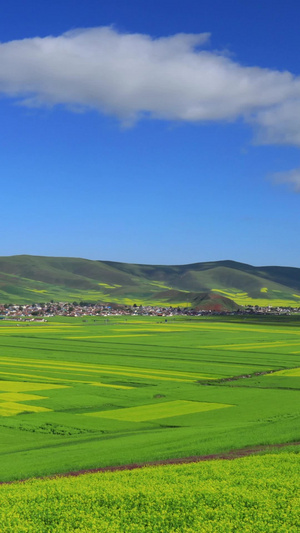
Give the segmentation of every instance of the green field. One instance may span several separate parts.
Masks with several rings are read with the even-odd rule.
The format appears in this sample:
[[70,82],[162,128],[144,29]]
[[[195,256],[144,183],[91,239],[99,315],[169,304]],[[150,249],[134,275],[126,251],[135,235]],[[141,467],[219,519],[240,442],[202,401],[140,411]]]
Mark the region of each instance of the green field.
[[12,480],[89,468],[214,453],[250,446],[299,441],[300,335],[299,320],[241,319],[234,317],[216,319],[194,318],[163,319],[155,317],[121,317],[76,319],[57,317],[44,324],[1,322],[0,327],[0,420],[1,430],[0,453],[0,480]]
[[52,532],[63,533],[73,531],[111,533],[225,533],[235,532],[248,533],[298,533],[300,526],[300,502],[298,496],[300,467],[299,454],[293,453],[242,458],[234,461],[212,461],[204,463],[146,468],[129,472],[119,472],[84,475],[76,478],[60,478],[49,480],[34,480],[0,487],[0,511],[1,529],[3,533],[17,532],[42,533]]

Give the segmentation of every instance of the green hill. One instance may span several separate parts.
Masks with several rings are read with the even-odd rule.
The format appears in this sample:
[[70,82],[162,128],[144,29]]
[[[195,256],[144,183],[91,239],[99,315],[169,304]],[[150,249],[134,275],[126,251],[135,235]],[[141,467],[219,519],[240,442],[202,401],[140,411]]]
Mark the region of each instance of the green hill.
[[0,302],[5,303],[21,303],[42,302],[51,300],[60,301],[95,301],[131,304],[155,304],[188,306],[208,308],[216,304],[220,309],[236,307],[228,301],[232,300],[238,305],[283,305],[300,306],[300,269],[287,267],[257,267],[232,261],[211,262],[172,266],[156,265],[143,265],[104,261],[97,261],[75,258],[46,257],[23,255],[19,256],[0,257]]

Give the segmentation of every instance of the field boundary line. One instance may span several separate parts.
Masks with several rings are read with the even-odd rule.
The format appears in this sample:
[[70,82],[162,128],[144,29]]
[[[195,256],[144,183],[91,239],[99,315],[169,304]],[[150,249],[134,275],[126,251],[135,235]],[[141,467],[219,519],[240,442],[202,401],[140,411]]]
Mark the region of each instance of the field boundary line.
[[0,481],[0,485],[9,485],[15,483],[25,483],[26,481],[41,480],[48,480],[66,477],[77,477],[82,475],[121,471],[129,471],[149,467],[172,465],[177,465],[202,462],[216,460],[233,460],[249,456],[259,455],[264,452],[272,451],[272,449],[284,448],[291,446],[300,446],[300,441],[295,442],[281,443],[249,447],[222,452],[216,454],[212,454],[186,457],[144,462],[113,466],[109,466],[89,469],[83,469],[78,471],[74,471],[27,478],[25,479],[9,481]]

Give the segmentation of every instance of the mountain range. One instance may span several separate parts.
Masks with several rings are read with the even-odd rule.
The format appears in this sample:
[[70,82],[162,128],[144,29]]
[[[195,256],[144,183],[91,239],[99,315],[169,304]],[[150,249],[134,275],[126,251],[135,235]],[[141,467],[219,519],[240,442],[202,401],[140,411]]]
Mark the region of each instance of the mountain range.
[[228,260],[224,261],[206,262],[175,266],[131,264],[118,262],[90,260],[77,258],[32,256],[28,255],[18,255],[0,258],[0,302],[24,304],[51,301],[73,301],[106,302],[131,305],[148,304],[191,306],[205,308],[212,305],[235,309],[240,305],[281,306],[300,307],[300,268],[273,266],[256,267],[246,264]]

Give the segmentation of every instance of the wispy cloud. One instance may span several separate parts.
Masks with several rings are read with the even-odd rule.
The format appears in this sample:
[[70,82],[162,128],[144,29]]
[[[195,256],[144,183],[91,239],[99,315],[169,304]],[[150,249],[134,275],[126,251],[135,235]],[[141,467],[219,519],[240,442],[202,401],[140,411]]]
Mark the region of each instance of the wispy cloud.
[[226,54],[210,51],[203,46],[209,39],[209,34],[178,34],[169,37],[153,39],[149,35],[120,33],[111,27],[89,28],[69,32],[57,37],[35,38],[8,42],[0,45],[0,92],[17,99],[26,106],[38,106],[62,104],[71,109],[95,109],[100,112],[118,117],[123,123],[131,123],[145,116],[149,118],[191,122],[206,121],[234,120],[239,117],[256,125],[259,131],[258,136],[260,142],[293,144],[300,145],[300,79],[290,73],[255,67],[245,67],[236,62]]
[[285,184],[289,185],[291,189],[295,192],[300,193],[300,168],[296,168],[289,171],[275,173],[271,176],[271,180],[276,184]]

